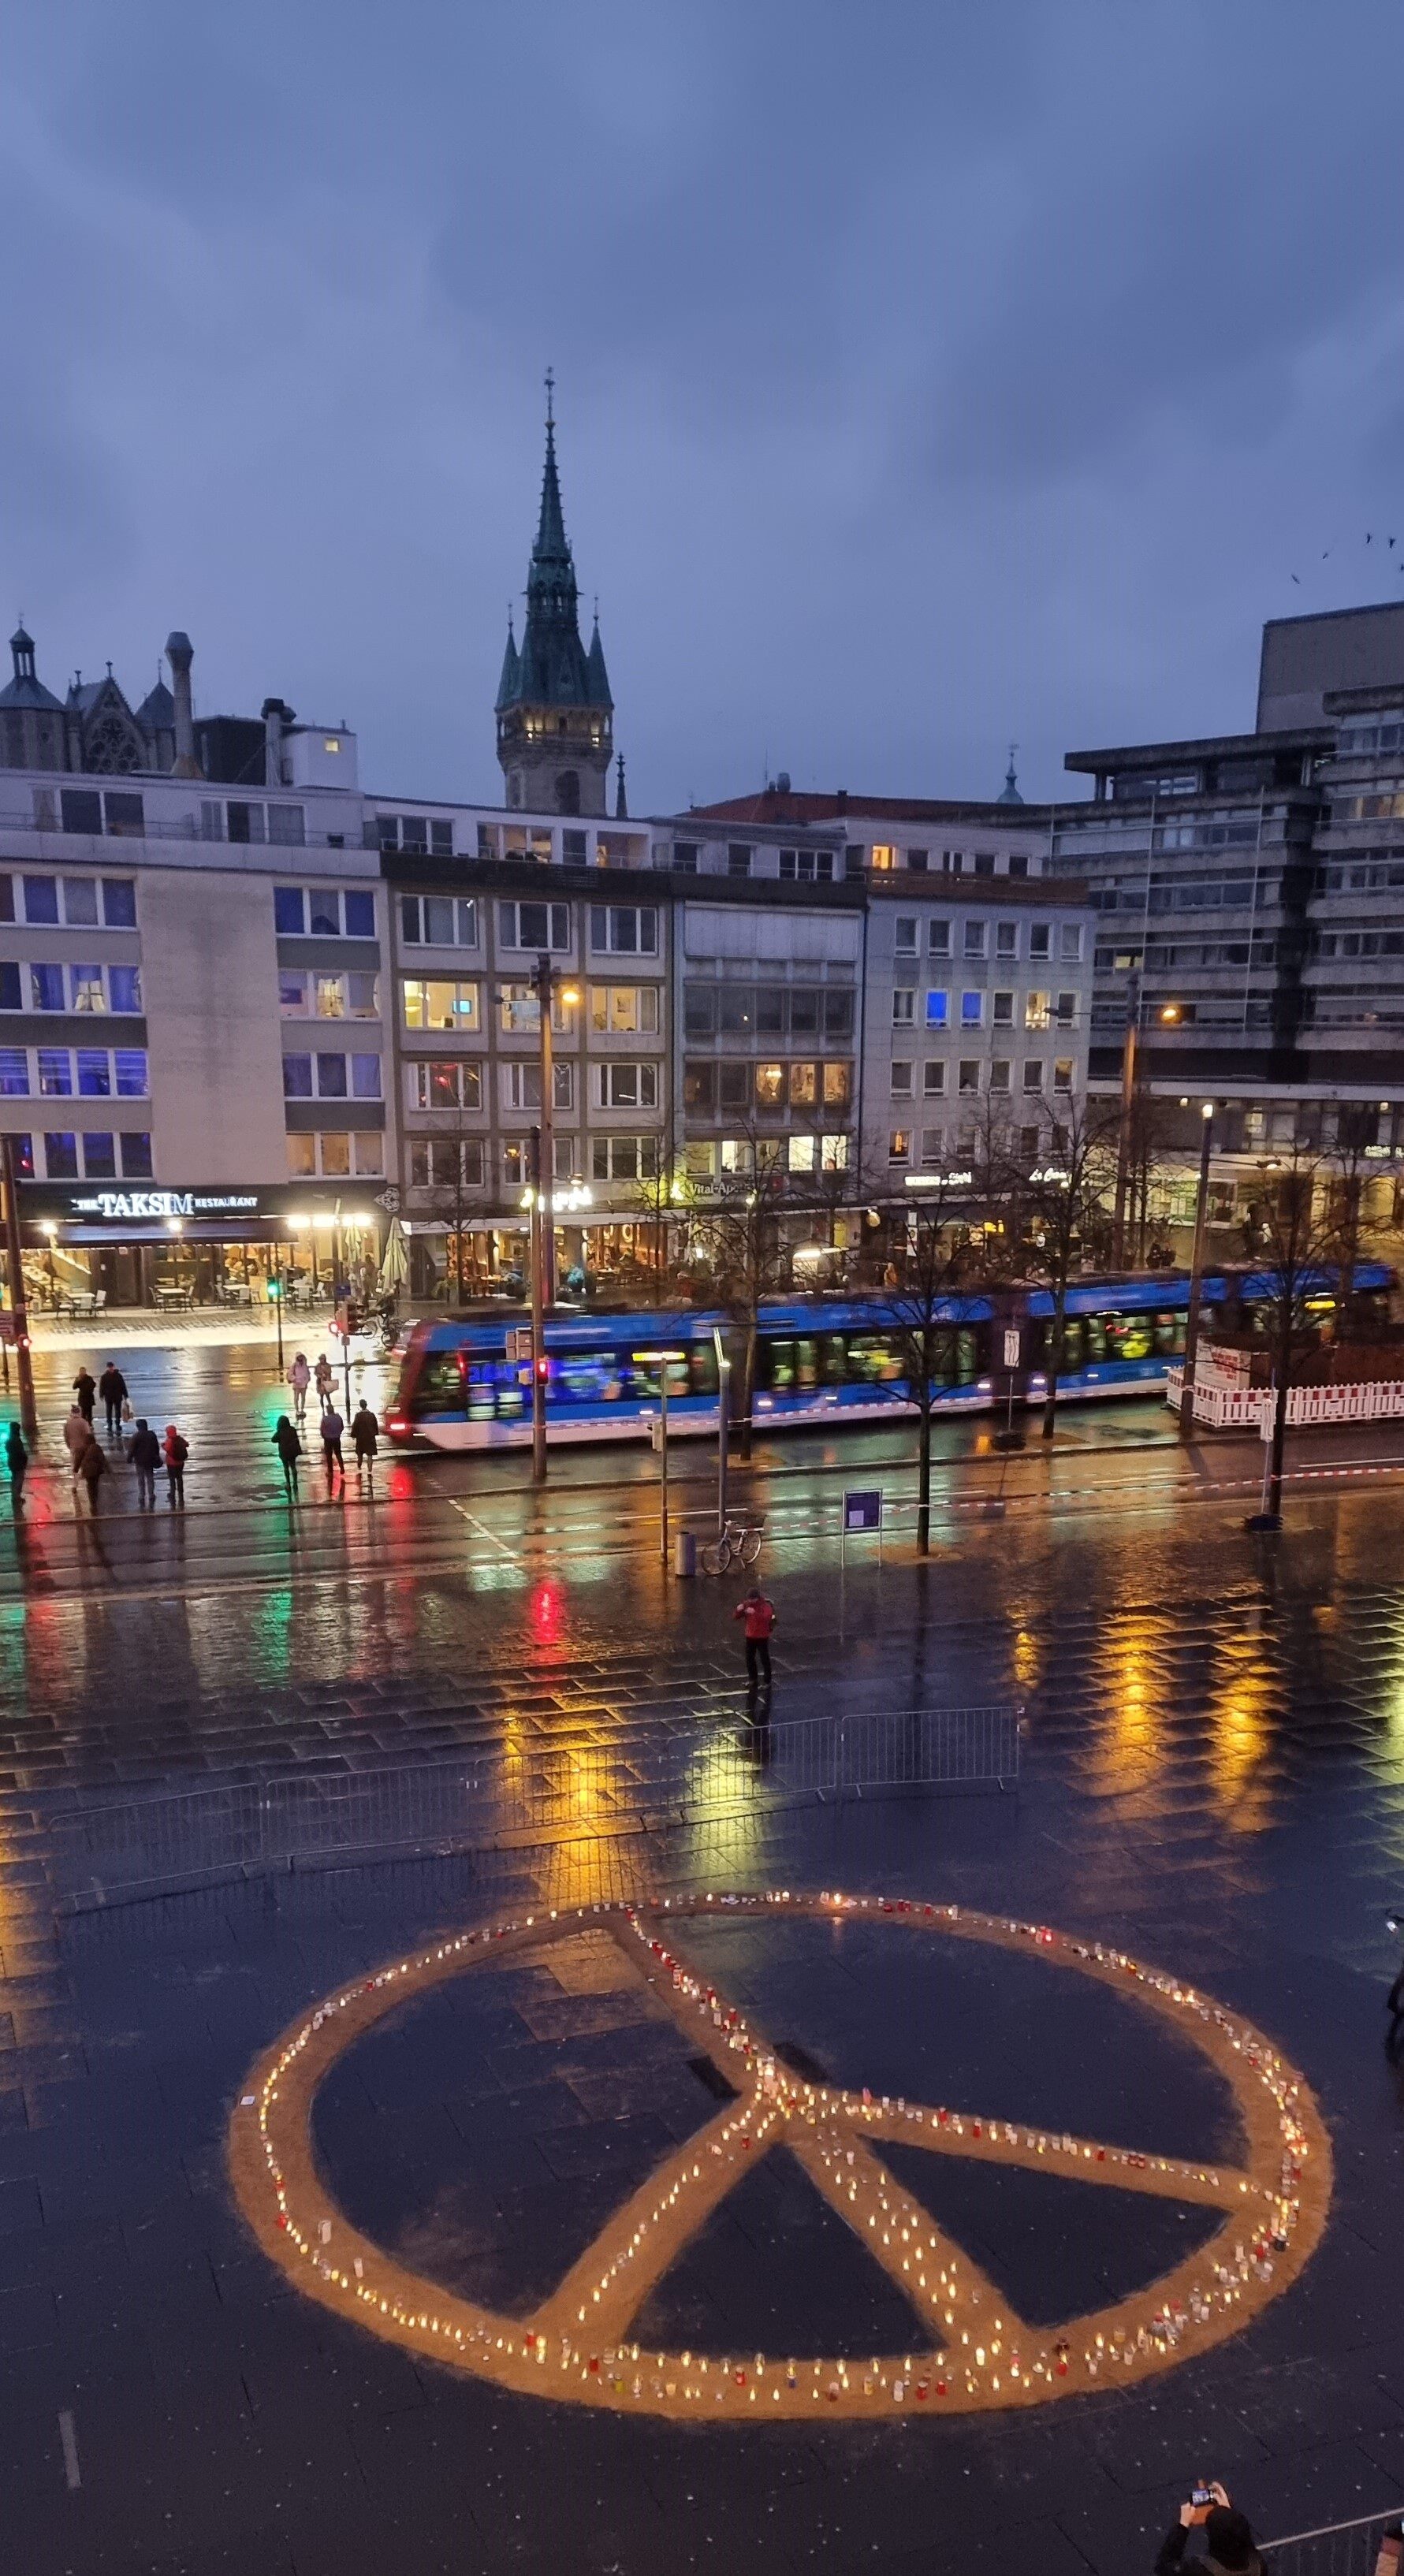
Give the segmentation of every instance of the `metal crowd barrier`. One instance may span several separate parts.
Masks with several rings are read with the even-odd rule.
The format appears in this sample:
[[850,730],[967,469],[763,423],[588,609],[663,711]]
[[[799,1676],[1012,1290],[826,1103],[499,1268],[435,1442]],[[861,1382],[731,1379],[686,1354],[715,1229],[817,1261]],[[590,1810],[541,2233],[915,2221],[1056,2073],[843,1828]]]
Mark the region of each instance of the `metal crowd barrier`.
[[44,1811],[56,1902],[69,1913],[222,1880],[349,1859],[476,1851],[643,1831],[660,1832],[704,1818],[914,1790],[1015,1786],[1020,1765],[1020,1715],[1010,1706],[854,1713],[770,1724],[729,1718],[711,1727],[650,1728],[589,1740],[562,1737],[359,1772],[279,1772],[256,1780]]
[[1386,2531],[1398,2525],[1403,2507],[1392,2511],[1263,2542],[1259,2546],[1273,2576],[1374,2576],[1379,2544]]

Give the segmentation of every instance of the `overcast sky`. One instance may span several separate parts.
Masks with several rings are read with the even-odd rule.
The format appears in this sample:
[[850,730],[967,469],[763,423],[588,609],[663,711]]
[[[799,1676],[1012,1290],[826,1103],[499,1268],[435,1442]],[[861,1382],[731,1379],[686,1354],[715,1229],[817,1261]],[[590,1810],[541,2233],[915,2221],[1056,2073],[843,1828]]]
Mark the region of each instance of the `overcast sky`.
[[564,501],[586,612],[596,591],[635,811],[746,791],[783,766],[797,783],[933,795],[994,794],[1012,735],[1028,795],[1061,793],[1064,749],[1250,726],[1263,619],[1404,592],[1404,223],[1398,179],[1404,24],[1395,0],[1180,0],[1163,10],[1132,0],[638,0],[335,0],[50,0],[6,11],[0,178],[6,253],[0,606],[26,613],[51,688],[109,659],[136,700],[172,624],[192,634],[198,707],[255,711],[266,693],[360,733],[363,781],[388,792],[500,797],[491,716],[509,597],[522,592],[539,491],[543,368],[555,366]]

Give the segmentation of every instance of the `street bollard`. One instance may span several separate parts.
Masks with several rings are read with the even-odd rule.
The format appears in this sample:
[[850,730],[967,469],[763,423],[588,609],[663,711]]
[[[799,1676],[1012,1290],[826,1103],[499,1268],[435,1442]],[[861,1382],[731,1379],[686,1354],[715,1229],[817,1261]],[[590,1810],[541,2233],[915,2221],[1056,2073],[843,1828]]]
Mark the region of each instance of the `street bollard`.
[[673,1557],[673,1570],[675,1577],[690,1578],[696,1575],[697,1543],[694,1533],[688,1530],[679,1530],[675,1535]]

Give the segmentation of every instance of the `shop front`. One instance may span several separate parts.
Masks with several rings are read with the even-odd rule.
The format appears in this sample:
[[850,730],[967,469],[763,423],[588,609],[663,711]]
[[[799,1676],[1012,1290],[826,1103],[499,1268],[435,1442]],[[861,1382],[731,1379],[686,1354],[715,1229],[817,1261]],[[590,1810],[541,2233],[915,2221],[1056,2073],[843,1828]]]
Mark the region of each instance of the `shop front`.
[[[460,1231],[442,1219],[406,1218],[403,1228],[409,1255],[409,1293],[413,1303],[470,1303],[479,1297],[504,1296],[520,1299],[529,1293],[529,1239],[526,1221],[465,1221]],[[567,1294],[638,1287],[666,1269],[668,1220],[610,1215],[583,1218],[573,1213],[556,1224],[555,1265],[558,1290]]]
[[375,1291],[385,1230],[399,1203],[394,1186],[337,1187],[305,1183],[217,1187],[138,1187],[20,1182],[18,1197],[27,1296],[34,1311],[78,1315],[138,1306],[179,1311],[222,1306],[266,1308],[272,1290],[290,1310],[332,1301],[345,1291],[365,1300]]

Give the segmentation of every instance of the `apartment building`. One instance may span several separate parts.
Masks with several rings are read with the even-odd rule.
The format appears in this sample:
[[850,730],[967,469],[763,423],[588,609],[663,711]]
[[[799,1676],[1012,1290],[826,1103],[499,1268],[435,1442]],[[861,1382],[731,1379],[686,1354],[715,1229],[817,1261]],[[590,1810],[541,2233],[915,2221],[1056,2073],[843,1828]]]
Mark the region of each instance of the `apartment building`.
[[[403,817],[399,846],[381,845],[390,920],[394,1081],[401,1138],[402,1203],[418,1294],[459,1278],[479,1281],[519,1267],[525,1256],[524,1194],[532,1179],[532,1131],[541,1118],[540,1002],[534,979],[540,957],[549,958],[558,983],[552,1013],[554,1181],[567,1267],[589,1256],[613,1262],[632,1258],[656,1217],[671,1165],[672,907],[650,875],[589,867],[556,855],[548,824],[526,825],[542,842],[537,858],[435,855],[405,845]],[[517,828],[475,812],[452,818],[470,846]]]
[[892,873],[871,881],[867,889],[863,1082],[863,1167],[868,1188],[969,1166],[980,1138],[997,1135],[1029,1167],[1056,1158],[1056,1132],[1086,1093],[1094,928],[1085,888],[1067,880],[1000,876],[961,882]]
[[340,729],[279,741],[272,785],[260,789],[201,778],[23,769],[0,772],[0,1124],[14,1137],[25,1239],[40,1256],[36,1286],[52,1295],[104,1289],[112,1303],[214,1291],[282,1264],[303,1277],[373,1258],[392,1186],[397,1142],[387,1122],[382,953],[385,902],[377,850],[365,848],[353,739]]
[[1052,835],[1055,864],[1087,877],[1097,921],[1090,1082],[1104,1096],[1118,1087],[1128,1017],[1137,1023],[1157,1161],[1167,1169],[1170,1212],[1190,1214],[1201,1099],[1215,1101],[1212,1206],[1222,1221],[1249,1216],[1283,1154],[1352,1138],[1381,1169],[1371,1213],[1385,1215],[1404,1139],[1404,605],[1273,622],[1264,629],[1257,718],[1252,733],[1070,753],[1066,766],[1092,780],[1092,801],[1059,816]]

